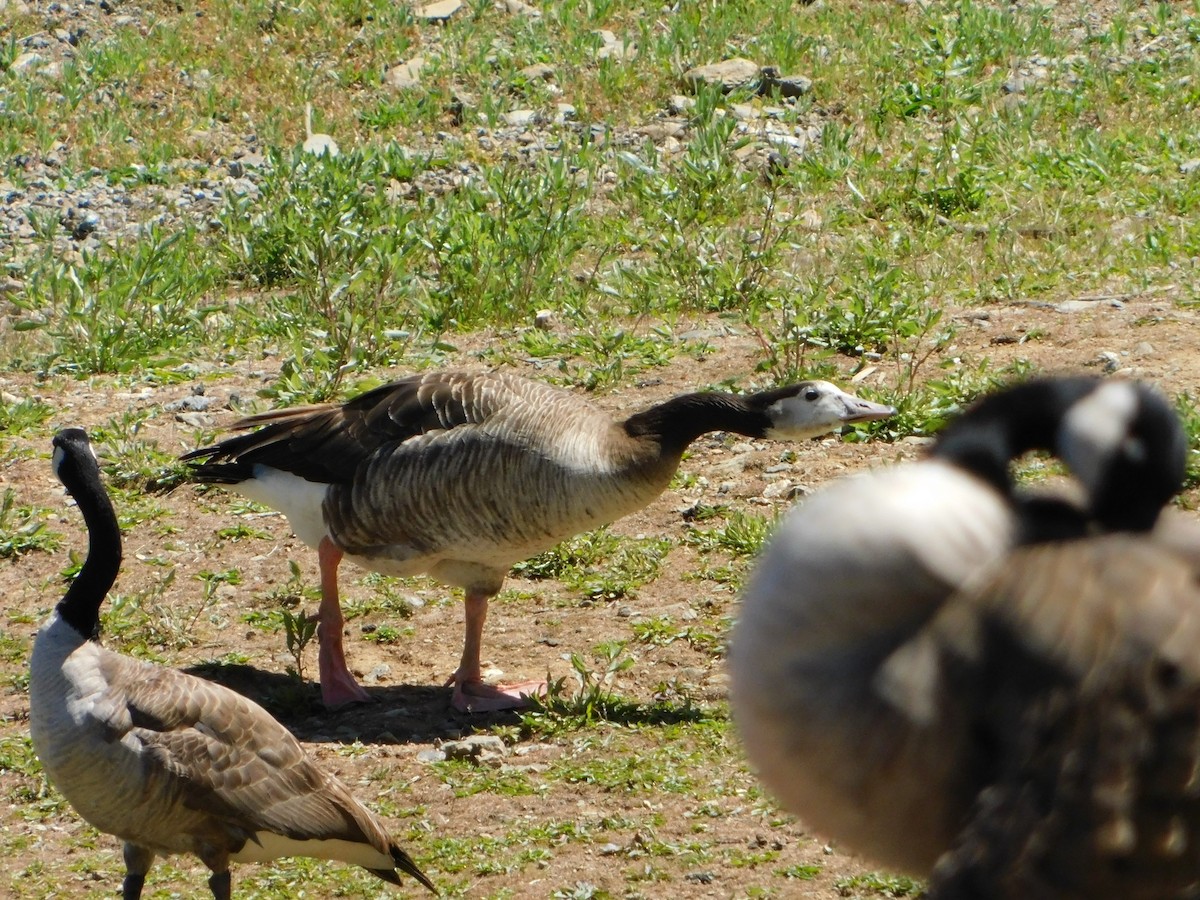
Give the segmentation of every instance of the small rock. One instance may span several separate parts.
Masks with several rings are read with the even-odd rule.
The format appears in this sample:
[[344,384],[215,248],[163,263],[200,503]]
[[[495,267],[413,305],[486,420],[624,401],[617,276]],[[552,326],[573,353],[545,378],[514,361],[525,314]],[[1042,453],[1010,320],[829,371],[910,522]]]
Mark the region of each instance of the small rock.
[[73,239],[77,241],[81,241],[96,231],[100,224],[100,219],[98,215],[93,212],[89,212],[73,225],[71,234]]
[[558,125],[566,122],[575,120],[577,116],[576,108],[572,104],[566,103],[557,103],[555,121]]
[[1110,374],[1116,372],[1121,366],[1121,360],[1117,353],[1110,351],[1103,351],[1098,354],[1096,362],[1101,366],[1106,373]]
[[1153,356],[1155,352],[1154,346],[1149,341],[1143,341],[1134,346],[1131,352],[1132,357],[1136,359],[1140,359]]
[[673,115],[685,115],[689,113],[694,109],[696,102],[693,98],[677,94],[670,97],[668,101],[668,111]]
[[503,0],[505,1],[499,6],[512,15],[518,15],[533,18],[540,18],[542,15],[542,11],[520,0]]
[[390,666],[386,664],[380,664],[375,667],[363,677],[363,684],[378,684],[382,678],[384,681],[390,673]]
[[619,60],[632,59],[637,53],[636,45],[617,38],[613,31],[603,29],[595,32],[601,39],[603,43],[596,53],[598,59],[610,59]]
[[417,758],[419,762],[431,763],[442,762],[446,760],[447,756],[441,749],[431,748],[421,750],[416,754]]
[[757,64],[745,58],[736,57],[721,62],[692,68],[683,74],[683,83],[694,92],[704,85],[719,87],[725,93],[744,88],[755,87],[760,80],[762,71]]
[[9,66],[9,71],[13,74],[24,74],[39,64],[43,62],[43,57],[35,52],[26,52],[17,56]]
[[782,479],[767,485],[762,492],[762,497],[769,500],[790,499],[794,496],[794,486],[788,479]]
[[417,56],[406,62],[393,66],[386,71],[383,80],[384,84],[394,88],[403,90],[418,87],[420,83],[420,73],[426,63],[425,59],[421,56]]
[[618,854],[622,852],[622,848],[618,845],[614,843],[606,843],[599,848],[598,852],[603,856],[610,856]]
[[1055,311],[1062,313],[1073,313],[1094,310],[1101,306],[1116,309],[1123,309],[1125,305],[1120,299],[1111,298],[1102,301],[1073,299],[1060,302],[1054,306]]
[[765,80],[761,90],[765,93],[774,90],[782,97],[789,98],[798,98],[809,94],[812,90],[812,79],[800,75],[782,76],[773,76]]
[[448,741],[442,744],[441,749],[447,759],[464,760],[475,762],[485,762],[489,760],[502,757],[507,754],[507,750],[502,740],[494,735],[472,735],[461,740],[453,741]]
[[209,428],[213,426],[215,422],[214,418],[206,413],[198,412],[180,412],[175,415],[177,420],[193,428]]
[[538,115],[535,110],[525,109],[518,109],[502,114],[502,118],[505,123],[514,127],[525,127],[536,122]]
[[703,871],[693,872],[685,874],[685,880],[694,883],[706,885],[712,884],[715,879],[713,872]]
[[171,401],[163,406],[165,410],[171,412],[185,411],[192,412],[204,412],[219,402],[211,397],[193,394],[178,400]]
[[534,324],[537,329],[548,331],[552,329],[554,325],[555,314],[552,310],[546,309],[541,309],[535,315]]
[[545,63],[537,63],[526,66],[519,70],[519,74],[530,81],[549,81],[554,79],[555,75],[555,71],[554,67]]
[[462,7],[462,0],[440,0],[433,3],[417,7],[413,10],[415,17],[431,21],[446,21]]
[[1195,159],[1190,159],[1180,164],[1179,169],[1180,173],[1186,175],[1190,175],[1197,171],[1200,171],[1200,158],[1193,158]]
[[622,605],[617,612],[617,616],[623,618],[630,618],[635,615],[635,611],[628,605]]

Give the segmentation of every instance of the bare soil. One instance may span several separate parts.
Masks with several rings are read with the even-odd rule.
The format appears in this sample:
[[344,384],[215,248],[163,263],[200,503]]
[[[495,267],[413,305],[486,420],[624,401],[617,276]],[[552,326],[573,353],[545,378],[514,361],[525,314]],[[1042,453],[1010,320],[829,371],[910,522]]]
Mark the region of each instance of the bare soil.
[[[349,620],[346,631],[351,668],[366,679],[375,704],[324,712],[312,683],[298,690],[283,636],[245,623],[246,612],[274,608],[295,560],[309,585],[316,584],[316,554],[297,541],[280,515],[234,516],[235,495],[187,485],[155,498],[164,513],[126,530],[125,565],[115,592],[126,597],[149,591],[173,567],[174,581],[161,598],[161,628],[150,635],[123,636],[177,667],[194,666],[269,705],[323,762],[352,784],[368,803],[384,795],[407,817],[395,820],[398,833],[487,841],[536,822],[574,822],[585,835],[542,843],[540,858],[492,868],[484,848],[470,866],[438,859],[432,838],[413,839],[415,855],[439,884],[464,897],[553,897],[585,881],[615,897],[842,897],[837,881],[874,868],[816,836],[753,796],[753,782],[732,736],[714,752],[685,754],[690,738],[667,727],[639,729],[604,723],[547,738],[516,739],[495,775],[510,772],[535,787],[527,794],[488,790],[461,797],[419,753],[466,734],[497,732],[514,741],[516,715],[463,715],[450,710],[444,680],[457,664],[464,623],[458,596],[432,582],[403,584],[398,591],[423,603],[408,620],[375,610]],[[706,708],[723,709],[726,678],[720,657],[679,639],[660,647],[633,641],[632,624],[665,616],[673,622],[725,622],[736,613],[736,596],[715,582],[690,578],[701,566],[723,561],[683,543],[688,525],[681,511],[700,498],[754,511],[781,510],[788,502],[762,499],[773,466],[787,449],[796,455],[792,480],[811,488],[853,471],[915,458],[920,441],[854,444],[831,438],[791,446],[711,436],[698,441],[682,468],[708,482],[668,491],[647,509],[612,526],[618,534],[665,536],[675,541],[660,576],[632,597],[588,603],[555,582],[511,578],[485,628],[485,660],[509,680],[570,675],[569,653],[590,659],[593,646],[626,639],[637,663],[615,684],[622,697],[649,703],[667,684]],[[42,433],[19,435],[0,475],[0,492],[13,488],[18,502],[57,511],[49,526],[66,537],[62,551],[29,553],[0,563],[5,616],[0,629],[20,649],[0,662],[0,744],[28,736],[28,696],[21,677],[36,627],[61,595],[68,548],[84,552],[82,520],[68,505],[48,463],[49,437],[58,426],[101,426],[129,409],[156,408],[135,437],[174,453],[191,448],[197,431],[160,407],[191,392],[187,383],[146,388],[113,379],[33,381],[11,376],[0,380],[4,392],[43,398],[58,410]],[[1100,371],[1100,353],[1115,353],[1123,373],[1152,380],[1169,393],[1200,396],[1200,356],[1195,351],[1196,315],[1161,294],[1090,300],[1082,310],[1064,312],[1043,304],[1018,304],[957,312],[959,339],[944,355],[970,364],[987,357],[997,368],[1020,357],[1046,372]],[[16,896],[116,896],[122,868],[116,840],[98,837],[101,864],[73,865],[87,848],[86,829],[67,807],[35,815],[25,801],[43,788],[30,774],[4,769],[0,774],[0,837],[11,850],[0,856],[0,892]],[[681,352],[670,366],[647,371],[641,383],[594,399],[617,417],[677,393],[732,377],[749,386],[762,352],[752,334],[710,338],[718,351],[699,360]],[[648,789],[631,778],[626,789],[548,776],[558,762],[610,755],[660,760],[664,742],[680,741],[680,773],[692,790]],[[253,395],[271,361],[251,360],[205,378],[209,396]],[[205,875],[194,861],[178,861],[185,874],[151,873],[152,889],[201,897]],[[342,572],[346,605],[371,598],[376,589],[359,581],[364,574],[348,565]],[[238,569],[241,584],[220,586],[206,606],[199,573]],[[496,336],[481,334],[461,342],[461,366]],[[897,377],[893,364],[884,361],[864,382],[885,386]],[[240,522],[266,534],[231,539],[217,533]],[[386,645],[369,639],[383,625],[402,630],[400,639]],[[816,866],[814,877],[785,879],[782,869]],[[218,426],[230,424],[235,414],[225,408],[213,413]],[[33,875],[40,866],[55,875],[52,889]],[[237,667],[211,664],[231,658],[245,661]],[[315,644],[304,661],[315,670]],[[922,374],[939,374],[933,359]],[[708,856],[687,850],[699,843]]]

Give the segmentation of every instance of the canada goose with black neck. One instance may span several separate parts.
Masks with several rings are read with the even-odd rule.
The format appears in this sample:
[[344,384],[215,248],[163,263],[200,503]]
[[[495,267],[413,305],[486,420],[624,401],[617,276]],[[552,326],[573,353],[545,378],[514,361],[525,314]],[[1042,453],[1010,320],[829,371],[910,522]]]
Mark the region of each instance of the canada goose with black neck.
[[[746,588],[731,648],[732,709],[751,762],[781,801],[815,830],[887,867],[925,876],[955,846],[967,848],[943,862],[948,896],[994,896],[970,891],[988,879],[969,880],[982,868],[968,864],[986,836],[986,816],[972,832],[962,830],[989,790],[999,786],[1019,794],[1020,774],[1033,766],[1046,784],[1048,770],[1080,760],[1085,741],[1030,749],[1054,709],[1068,709],[1070,722],[1102,721],[1104,691],[1161,651],[1190,678],[1200,677],[1200,639],[1188,646],[1186,663],[1171,623],[1194,631],[1196,593],[1153,528],[1162,508],[1181,483],[1186,444],[1171,407],[1155,392],[1137,383],[1076,378],[1039,380],[990,396],[947,427],[924,461],[842,480],[808,499],[790,514],[771,541]],[[1055,451],[1082,484],[1083,505],[1017,493],[1008,474],[1011,460],[1032,448]],[[988,875],[1003,871],[1001,841],[991,842]],[[1071,824],[1099,841],[1099,814]],[[1017,826],[1004,834],[1005,846],[1032,846]],[[1074,800],[1103,787],[1096,769]],[[1140,611],[1151,617],[1149,627],[1134,627]],[[1165,777],[1185,754],[1181,750],[1164,767]],[[1163,586],[1154,566],[1171,573]],[[998,893],[1007,899],[1038,894]]]
[[367,569],[400,576],[424,573],[467,592],[465,637],[460,665],[447,683],[454,683],[453,706],[464,711],[520,707],[541,682],[496,687],[482,683],[480,653],[488,600],[498,592],[511,566],[576,534],[611,522],[647,505],[666,488],[689,444],[702,434],[723,430],[753,437],[798,440],[825,434],[848,424],[892,416],[893,408],[860,400],[823,381],[809,381],[755,394],[693,393],[676,397],[618,421],[577,394],[511,374],[449,371],[414,375],[382,386],[341,405],[280,410],[246,418],[233,427],[256,430],[186,454],[198,481],[228,484],[250,498],[282,511],[301,540],[318,549],[321,577],[319,669],[324,702],[331,707],[367,697],[345,665],[337,571],[344,555]]
[[231,897],[229,862],[261,862],[295,854],[337,860],[364,867],[383,880],[398,885],[402,871],[436,892],[432,883],[385,830],[381,820],[359,803],[342,783],[319,769],[287,730],[258,705],[231,690],[184,673],[120,655],[99,645],[99,609],[117,577],[121,560],[121,534],[85,431],[74,428],[61,431],[53,440],[53,470],[79,506],[88,529],[89,549],[84,565],[35,641],[30,666],[30,728],[33,746],[50,781],[90,825],[123,839],[126,870],[123,900],[138,900],[154,856],[194,852],[213,873],[208,883],[216,900]]

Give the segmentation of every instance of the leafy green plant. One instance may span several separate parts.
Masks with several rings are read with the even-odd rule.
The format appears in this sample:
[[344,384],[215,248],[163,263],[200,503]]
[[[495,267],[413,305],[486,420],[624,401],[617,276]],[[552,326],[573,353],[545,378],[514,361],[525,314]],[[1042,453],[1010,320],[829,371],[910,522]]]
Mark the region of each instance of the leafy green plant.
[[0,559],[7,558],[34,551],[54,552],[62,545],[62,535],[47,528],[45,519],[50,511],[27,505],[17,505],[15,491],[8,487],[0,500]]
[[318,623],[316,617],[307,615],[302,612],[294,613],[286,609],[281,611],[281,617],[285,632],[285,641],[287,650],[292,656],[295,666],[295,673],[299,679],[304,680],[304,669],[303,660],[305,650],[317,634]]
[[28,338],[35,358],[44,368],[83,374],[128,372],[147,366],[166,366],[181,359],[181,353],[205,342],[207,319],[224,307],[206,301],[205,295],[213,283],[213,275],[193,232],[186,228],[169,235],[152,228],[145,237],[120,254],[85,256],[74,263],[42,258],[29,273],[26,290],[13,301],[21,314],[14,325],[17,331]]

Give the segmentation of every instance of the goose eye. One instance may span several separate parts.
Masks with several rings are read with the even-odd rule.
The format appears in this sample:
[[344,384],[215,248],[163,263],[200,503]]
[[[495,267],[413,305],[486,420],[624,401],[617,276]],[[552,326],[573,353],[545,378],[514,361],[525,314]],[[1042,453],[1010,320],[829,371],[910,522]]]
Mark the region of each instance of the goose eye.
[[810,388],[805,392],[804,398],[808,401],[814,401],[818,399],[819,395],[819,391],[814,388]]

